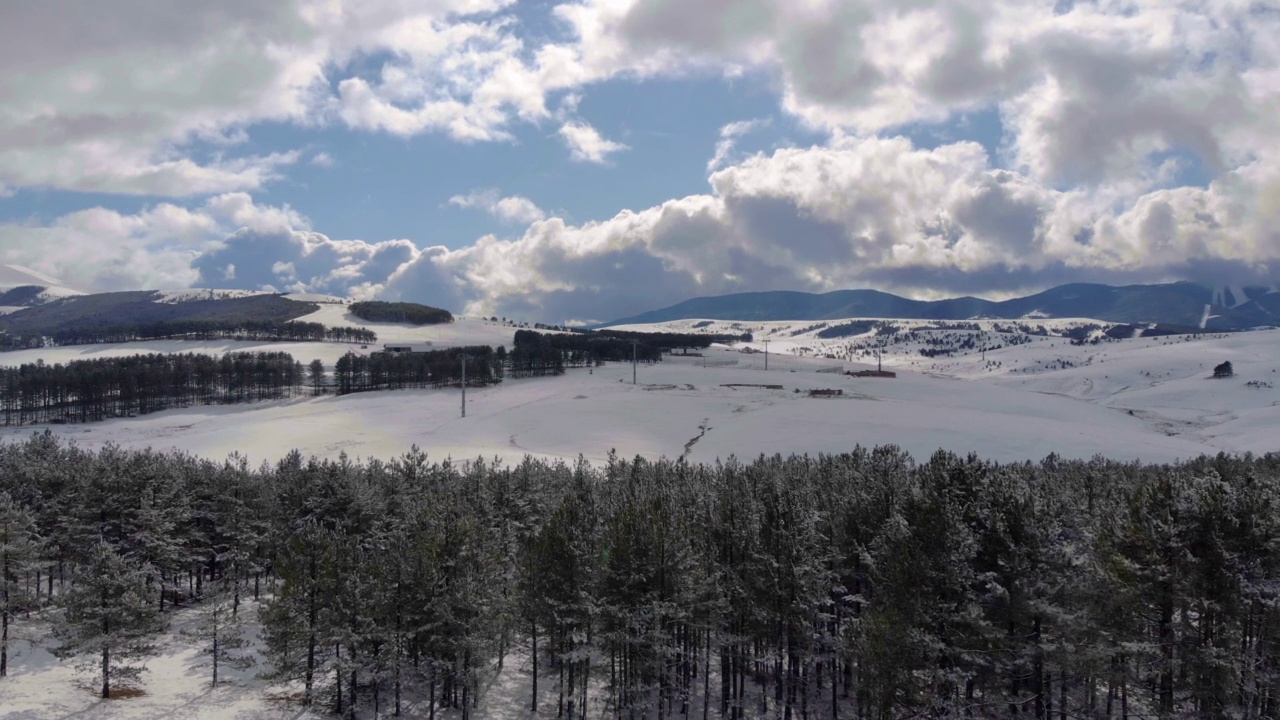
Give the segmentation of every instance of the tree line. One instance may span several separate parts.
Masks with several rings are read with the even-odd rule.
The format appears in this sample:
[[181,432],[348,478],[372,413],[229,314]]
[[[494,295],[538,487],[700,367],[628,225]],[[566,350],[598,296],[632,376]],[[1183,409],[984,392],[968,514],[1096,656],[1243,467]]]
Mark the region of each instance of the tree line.
[[364,320],[372,322],[403,323],[417,325],[448,323],[453,322],[454,318],[450,312],[446,310],[414,303],[377,301],[354,302],[348,306],[348,311],[353,315]]
[[629,362],[633,360],[648,363],[661,361],[663,354],[676,350],[705,349],[716,343],[726,344],[739,341],[750,341],[752,335],[725,335],[674,333],[648,333],[608,330],[575,330],[563,333],[545,333],[520,328],[515,334],[509,364],[514,377],[559,374],[567,367],[579,367],[597,365],[607,362]]
[[[334,369],[334,389],[337,394],[347,394],[357,392],[414,388],[438,388],[461,384],[463,364],[462,356],[466,354],[466,381],[468,386],[479,387],[501,382],[508,357],[504,348],[500,346],[496,351],[490,346],[469,346],[422,352],[376,352],[365,355],[349,353],[339,358]],[[311,371],[316,381],[318,394],[323,371],[323,364]]]
[[0,350],[32,349],[53,346],[132,342],[165,339],[204,340],[228,340],[262,342],[307,341],[369,344],[377,341],[376,333],[365,328],[353,327],[327,327],[320,323],[296,321],[254,320],[165,320],[125,324],[107,324],[79,325],[67,328],[59,328],[40,333],[0,333]]
[[204,354],[151,354],[72,361],[65,364],[46,364],[42,361],[15,367],[0,367],[0,404],[6,425],[97,421],[113,417],[140,415],[190,405],[248,402],[291,397],[307,383],[304,368],[285,352],[239,352],[218,357]]
[[[1004,465],[941,451],[920,464],[893,446],[829,455],[695,465],[682,461],[609,458],[604,465],[526,460],[514,466],[430,460],[415,449],[391,461],[305,460],[296,453],[255,470],[236,456],[221,464],[180,454],[77,449],[46,435],[0,448],[0,555],[4,622],[40,607],[53,622],[56,652],[104,667],[103,686],[138,669],[175,601],[203,614],[197,639],[210,663],[256,662],[264,676],[297,689],[304,703],[354,715],[368,711],[431,717],[445,707],[469,717],[492,679],[518,658],[529,670],[528,709],[559,717],[846,718],[954,717],[1275,717],[1280,701],[1280,456],[1206,457],[1173,465],[1061,460]],[[265,646],[247,657],[239,630],[250,597],[262,620]]]

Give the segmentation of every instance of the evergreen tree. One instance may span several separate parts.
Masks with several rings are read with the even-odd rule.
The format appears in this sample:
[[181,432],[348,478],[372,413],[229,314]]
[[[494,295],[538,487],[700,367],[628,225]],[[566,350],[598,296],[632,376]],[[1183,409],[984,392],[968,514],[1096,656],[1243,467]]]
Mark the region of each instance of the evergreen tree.
[[123,557],[108,543],[101,541],[90,548],[83,564],[77,569],[71,589],[60,599],[64,611],[54,619],[53,634],[58,643],[53,652],[61,659],[81,658],[82,667],[98,669],[101,680],[101,697],[109,698],[113,681],[136,680],[146,666],[141,662],[155,651],[154,639],[165,627],[154,605],[146,596],[146,574]]
[[35,600],[25,581],[30,571],[41,561],[43,549],[37,532],[35,518],[29,510],[15,502],[8,492],[0,492],[0,624],[0,677],[7,676],[10,626],[17,611],[29,607]]
[[324,363],[319,359],[313,359],[309,365],[307,370],[309,379],[313,389],[313,395],[317,396],[321,394],[323,388],[325,373]]
[[197,618],[196,625],[185,634],[200,644],[200,655],[207,658],[211,669],[211,685],[216,687],[219,681],[220,671],[225,669],[244,670],[254,665],[256,661],[253,655],[246,651],[248,644],[245,634],[244,617],[235,611],[236,596],[233,582],[225,576],[213,584],[196,610]]

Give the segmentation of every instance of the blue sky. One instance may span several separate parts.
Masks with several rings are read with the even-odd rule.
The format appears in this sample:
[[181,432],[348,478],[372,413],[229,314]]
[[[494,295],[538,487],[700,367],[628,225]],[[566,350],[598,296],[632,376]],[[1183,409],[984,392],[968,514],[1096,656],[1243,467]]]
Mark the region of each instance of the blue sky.
[[828,290],[867,286],[925,298],[965,292],[997,297],[1073,280],[1271,282],[1280,246],[1275,98],[1280,95],[1280,17],[1210,0],[1193,8],[1144,1],[1118,9],[1104,3],[930,1],[906,10],[887,0],[866,3],[686,0],[401,0],[190,3],[178,0],[169,15],[81,6],[70,15],[56,2],[22,5],[0,31],[0,177],[0,261],[36,269],[85,290],[220,285],[418,300],[465,311],[524,315],[551,321],[608,319],[697,296],[756,289]]

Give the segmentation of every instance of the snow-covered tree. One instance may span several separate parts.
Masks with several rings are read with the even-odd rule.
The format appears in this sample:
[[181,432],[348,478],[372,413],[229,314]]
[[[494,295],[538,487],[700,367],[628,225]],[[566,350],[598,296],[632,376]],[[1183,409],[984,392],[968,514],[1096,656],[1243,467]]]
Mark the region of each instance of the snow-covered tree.
[[109,698],[113,681],[137,679],[145,668],[144,660],[155,652],[154,639],[166,627],[158,614],[155,603],[149,601],[145,573],[123,557],[107,542],[98,542],[88,552],[83,564],[77,568],[72,586],[60,600],[64,611],[55,618],[53,633],[58,643],[53,651],[60,659],[79,658],[86,669],[95,668],[101,675],[101,697]]
[[236,598],[234,580],[225,574],[208,588],[200,605],[195,611],[198,621],[185,634],[200,644],[200,656],[207,658],[211,671],[211,685],[216,687],[219,682],[220,670],[228,669],[243,670],[253,666],[256,662],[246,637],[245,619],[243,614],[236,612]]
[[27,591],[28,585],[23,580],[27,574],[41,559],[42,547],[38,536],[34,515],[15,501],[8,492],[0,492],[0,623],[0,678],[7,675],[10,626],[16,610],[29,606],[36,599]]

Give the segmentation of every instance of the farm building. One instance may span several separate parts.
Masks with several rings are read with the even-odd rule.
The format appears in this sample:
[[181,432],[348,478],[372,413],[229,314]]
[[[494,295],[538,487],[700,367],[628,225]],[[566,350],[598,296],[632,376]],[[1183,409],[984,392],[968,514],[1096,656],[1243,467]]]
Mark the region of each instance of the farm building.
[[415,343],[388,343],[383,345],[383,352],[390,353],[430,352],[433,348],[433,343],[429,341],[423,341]]

